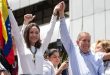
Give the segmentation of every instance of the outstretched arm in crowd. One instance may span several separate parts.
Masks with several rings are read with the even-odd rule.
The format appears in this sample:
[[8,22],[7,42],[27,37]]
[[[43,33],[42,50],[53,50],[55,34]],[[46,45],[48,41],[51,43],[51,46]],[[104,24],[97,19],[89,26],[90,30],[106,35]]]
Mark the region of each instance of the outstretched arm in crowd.
[[24,15],[24,20],[23,25],[21,30],[22,36],[24,33],[24,31],[26,27],[35,17],[36,16],[31,14],[28,14]]
[[51,39],[54,29],[56,23],[57,17],[58,14],[57,14],[60,9],[60,5],[58,3],[54,8],[53,12],[50,22],[49,26],[50,24],[50,28],[49,31],[48,31],[46,36],[41,47],[41,49],[43,52],[44,53],[47,48],[49,43],[50,43]]

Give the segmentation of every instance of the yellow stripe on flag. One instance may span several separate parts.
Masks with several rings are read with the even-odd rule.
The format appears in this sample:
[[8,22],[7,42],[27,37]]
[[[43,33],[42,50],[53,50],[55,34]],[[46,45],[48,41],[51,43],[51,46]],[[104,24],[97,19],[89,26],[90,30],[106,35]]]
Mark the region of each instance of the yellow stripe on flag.
[[8,39],[7,31],[6,30],[5,23],[3,19],[3,16],[2,19],[2,34],[6,44],[7,41]]
[[0,0],[0,10],[2,10],[2,0]]
[[[6,0],[0,0],[0,11],[1,11],[1,15],[2,15],[2,34],[5,41],[6,43],[8,39],[8,36],[7,36],[7,31],[6,32],[5,21],[6,21],[6,17],[8,15],[8,9],[6,8],[6,5],[5,5],[6,3],[5,2]],[[6,16],[3,16],[4,15],[6,14]],[[5,6],[5,7],[4,7]],[[7,10],[6,9],[7,9]],[[5,11],[6,10],[6,11]]]
[[4,21],[6,22],[8,15],[8,8],[6,0],[2,0],[2,9]]

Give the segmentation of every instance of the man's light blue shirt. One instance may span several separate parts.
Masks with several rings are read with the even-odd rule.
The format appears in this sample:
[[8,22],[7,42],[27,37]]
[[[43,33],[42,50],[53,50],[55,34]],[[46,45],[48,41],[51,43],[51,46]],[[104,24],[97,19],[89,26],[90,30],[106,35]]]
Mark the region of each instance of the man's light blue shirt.
[[66,50],[69,57],[70,64],[69,62],[69,64],[71,68],[72,74],[73,75],[104,75],[104,68],[103,61],[97,57],[92,54],[90,50],[89,51],[87,54],[82,53],[76,43],[73,43],[71,39],[70,38],[66,25],[64,16],[63,18],[60,19],[60,28],[61,40]]

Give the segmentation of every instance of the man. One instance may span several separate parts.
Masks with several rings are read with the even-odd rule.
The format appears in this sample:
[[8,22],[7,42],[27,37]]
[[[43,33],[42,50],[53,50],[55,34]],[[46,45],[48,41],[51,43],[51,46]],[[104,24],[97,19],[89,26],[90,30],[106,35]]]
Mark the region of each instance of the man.
[[65,2],[64,4],[63,0],[60,6],[61,8],[59,12],[60,20],[60,29],[61,39],[64,46],[68,54],[69,58],[69,63],[71,70],[71,74],[74,75],[104,75],[103,61],[97,57],[92,54],[90,50],[90,44],[91,38],[90,34],[86,32],[81,32],[78,36],[76,44],[75,42],[74,44],[70,38],[69,33],[68,33],[65,21],[64,12],[65,6]]

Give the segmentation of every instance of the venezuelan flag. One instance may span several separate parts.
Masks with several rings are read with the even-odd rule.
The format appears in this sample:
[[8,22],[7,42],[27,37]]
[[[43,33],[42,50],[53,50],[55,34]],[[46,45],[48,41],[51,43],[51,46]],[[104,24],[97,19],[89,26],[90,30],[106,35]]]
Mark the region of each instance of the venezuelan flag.
[[12,43],[12,39],[11,30],[11,26],[9,18],[8,11],[7,1],[5,0],[0,0],[0,6],[1,18],[0,16],[1,20],[0,19],[1,23],[0,21],[1,25],[0,23],[1,27],[0,28],[3,28],[1,29],[0,30],[3,30],[1,31],[0,32],[2,32],[2,35],[0,33],[0,36],[2,36],[1,39],[2,39],[3,36],[4,42],[3,50],[3,54],[9,63],[9,64],[13,64],[14,62],[14,52],[12,46],[13,46]]

